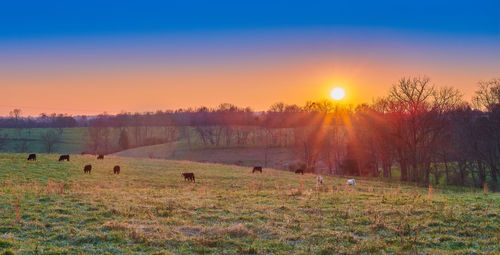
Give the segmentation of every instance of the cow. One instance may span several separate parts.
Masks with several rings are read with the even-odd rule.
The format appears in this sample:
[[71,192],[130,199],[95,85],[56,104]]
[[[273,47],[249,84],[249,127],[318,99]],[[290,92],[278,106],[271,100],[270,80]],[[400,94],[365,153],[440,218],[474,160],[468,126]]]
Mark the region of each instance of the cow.
[[84,173],[88,173],[91,174],[92,167],[89,163],[89,165],[85,165],[84,169]]
[[60,161],[65,161],[63,160],[70,161],[70,156],[68,155],[60,155],[59,160]]
[[99,159],[103,160],[104,159],[104,155],[103,154],[99,154],[97,158],[99,161]]
[[36,161],[36,154],[29,154],[28,158],[27,159],[28,161],[32,160],[30,161]]
[[323,180],[322,176],[317,176],[317,183],[318,185],[322,185],[323,184]]
[[114,166],[113,170],[113,174],[120,174],[120,166],[116,165],[117,166]]
[[195,182],[195,177],[194,173],[182,173],[183,178],[184,176],[185,181],[190,181]]
[[297,169],[296,171],[295,169],[295,174],[302,174],[303,175],[304,174],[304,170],[302,169]]
[[252,173],[258,172],[262,173],[262,167],[260,166],[255,166],[252,171]]
[[351,179],[347,180],[347,185],[350,185],[355,186],[356,184],[356,183],[355,179]]

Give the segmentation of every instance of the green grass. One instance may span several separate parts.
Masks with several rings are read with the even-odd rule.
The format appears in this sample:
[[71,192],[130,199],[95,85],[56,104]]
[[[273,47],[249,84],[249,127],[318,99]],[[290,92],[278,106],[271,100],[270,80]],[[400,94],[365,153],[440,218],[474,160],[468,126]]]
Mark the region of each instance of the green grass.
[[[39,136],[50,128],[34,128],[26,129],[4,128],[0,130],[0,136],[8,135],[6,144],[2,147],[0,147],[0,151],[5,152],[28,152],[45,153],[46,150]],[[258,140],[262,140],[261,136],[263,132],[261,128],[240,126],[249,132],[247,144],[243,145],[236,144],[236,139],[233,135],[231,145],[226,145],[225,142],[220,142],[219,146],[210,145],[205,145],[198,134],[193,127],[188,127],[187,132],[190,138],[189,140],[184,136],[180,137],[176,144],[178,150],[194,150],[220,148],[262,147],[262,144],[255,144],[251,141]],[[88,128],[84,127],[76,128],[63,128],[63,132],[61,137],[61,141],[56,144],[53,153],[80,153],[87,150],[86,146],[89,142],[88,132]],[[136,127],[127,127],[130,148],[135,147],[139,144],[143,144],[149,139],[161,140],[167,138],[167,131],[172,127],[149,126],[139,128],[137,133],[138,137],[136,139]],[[110,133],[109,138],[108,151],[120,151],[119,143],[118,145],[121,128],[108,128]],[[291,130],[287,129],[274,130],[283,134],[287,133],[288,141],[289,146],[291,142]],[[26,149],[21,149],[22,141],[26,141]]]
[[[500,196],[496,194],[483,195],[479,190],[461,193],[435,189],[431,200],[427,195],[427,189],[360,179],[355,187],[346,187],[344,178],[325,177],[325,184],[317,190],[314,175],[299,176],[285,171],[265,169],[263,174],[251,174],[249,168],[225,165],[172,161],[108,157],[101,162],[90,156],[72,156],[71,162],[58,162],[55,155],[38,155],[38,162],[26,162],[26,154],[0,154],[0,248],[21,254],[62,254],[236,254],[369,254],[373,253],[406,254],[500,254]],[[196,183],[185,182],[179,174],[189,170],[196,174]],[[83,175],[83,165],[93,164],[92,175]],[[112,167],[117,164],[121,166],[123,172],[118,176],[112,174]]]
[[[4,147],[1,151],[8,152],[19,152],[22,141],[24,138],[26,141],[26,148],[25,152],[34,152],[36,153],[47,152],[40,138],[40,135],[50,129],[48,128],[16,129],[7,128],[9,129],[1,129],[0,135],[8,134],[8,138]],[[64,128],[61,136],[61,140],[55,146],[54,153],[79,153],[85,150],[87,128]]]

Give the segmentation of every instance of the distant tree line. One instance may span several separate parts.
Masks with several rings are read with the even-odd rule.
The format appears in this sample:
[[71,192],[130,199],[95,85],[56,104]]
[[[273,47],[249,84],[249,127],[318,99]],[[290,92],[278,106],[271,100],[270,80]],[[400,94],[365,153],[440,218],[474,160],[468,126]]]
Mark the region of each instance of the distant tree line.
[[[229,104],[222,104],[214,108],[204,107],[141,113],[123,113],[115,115],[104,114],[90,117],[75,117],[64,115],[45,115],[35,118],[22,118],[14,111],[9,118],[0,119],[0,128],[25,128],[48,127],[58,129],[69,127],[88,127],[88,153],[106,153],[133,147],[184,140],[190,147],[199,145],[210,148],[248,146],[259,146],[267,155],[268,148],[281,147],[295,151],[299,155],[297,167],[302,167],[310,171],[334,174],[367,176],[391,178],[394,173],[398,174],[401,181],[418,183],[424,185],[443,182],[450,185],[481,187],[486,182],[493,190],[497,189],[500,172],[500,79],[479,82],[474,98],[469,102],[465,101],[461,92],[455,88],[434,86],[428,77],[404,77],[392,86],[387,96],[378,99],[371,103],[354,106],[335,103],[328,100],[307,103],[303,106],[276,103],[266,111],[259,112]],[[43,139],[57,142],[57,135],[48,132]],[[0,132],[0,147],[3,138]]]
[[88,126],[87,116],[83,116],[75,117],[68,115],[52,113],[53,114],[47,114],[43,113],[38,117],[21,117],[22,109],[15,109],[9,113],[9,117],[0,118],[0,128],[18,128],[22,129],[37,128],[66,128],[82,126]]

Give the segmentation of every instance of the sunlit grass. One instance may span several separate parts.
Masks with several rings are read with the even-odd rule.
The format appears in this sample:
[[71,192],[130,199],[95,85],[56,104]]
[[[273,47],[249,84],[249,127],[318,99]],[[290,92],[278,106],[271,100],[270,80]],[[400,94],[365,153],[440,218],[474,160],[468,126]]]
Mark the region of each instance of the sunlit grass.
[[[345,178],[325,177],[325,186],[316,187],[315,175],[296,175],[288,172],[265,169],[263,174],[252,174],[249,168],[224,165],[171,161],[106,157],[102,162],[91,156],[72,156],[71,162],[58,162],[56,155],[38,155],[38,162],[27,162],[25,154],[0,154],[0,249],[9,249],[17,253],[33,254],[35,249],[40,253],[139,253],[150,254],[156,252],[182,254],[205,253],[243,253],[268,254],[272,253],[325,254],[348,253],[444,253],[498,253],[500,249],[500,198],[498,194],[484,195],[480,189],[461,193],[444,191],[435,188],[430,200],[426,188],[358,179],[355,187],[345,186]],[[185,182],[180,174],[186,171],[195,172],[196,184]],[[84,164],[93,164],[92,175],[83,175]],[[114,165],[120,165],[122,172],[119,176],[111,174]]]

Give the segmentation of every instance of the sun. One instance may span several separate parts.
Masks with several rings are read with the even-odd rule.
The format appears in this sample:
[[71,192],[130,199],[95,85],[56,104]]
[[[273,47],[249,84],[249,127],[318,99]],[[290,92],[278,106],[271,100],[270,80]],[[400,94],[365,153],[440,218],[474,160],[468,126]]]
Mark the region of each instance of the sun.
[[338,88],[334,88],[330,93],[330,96],[335,100],[340,100],[344,98],[345,94],[344,90],[342,88],[336,87]]

